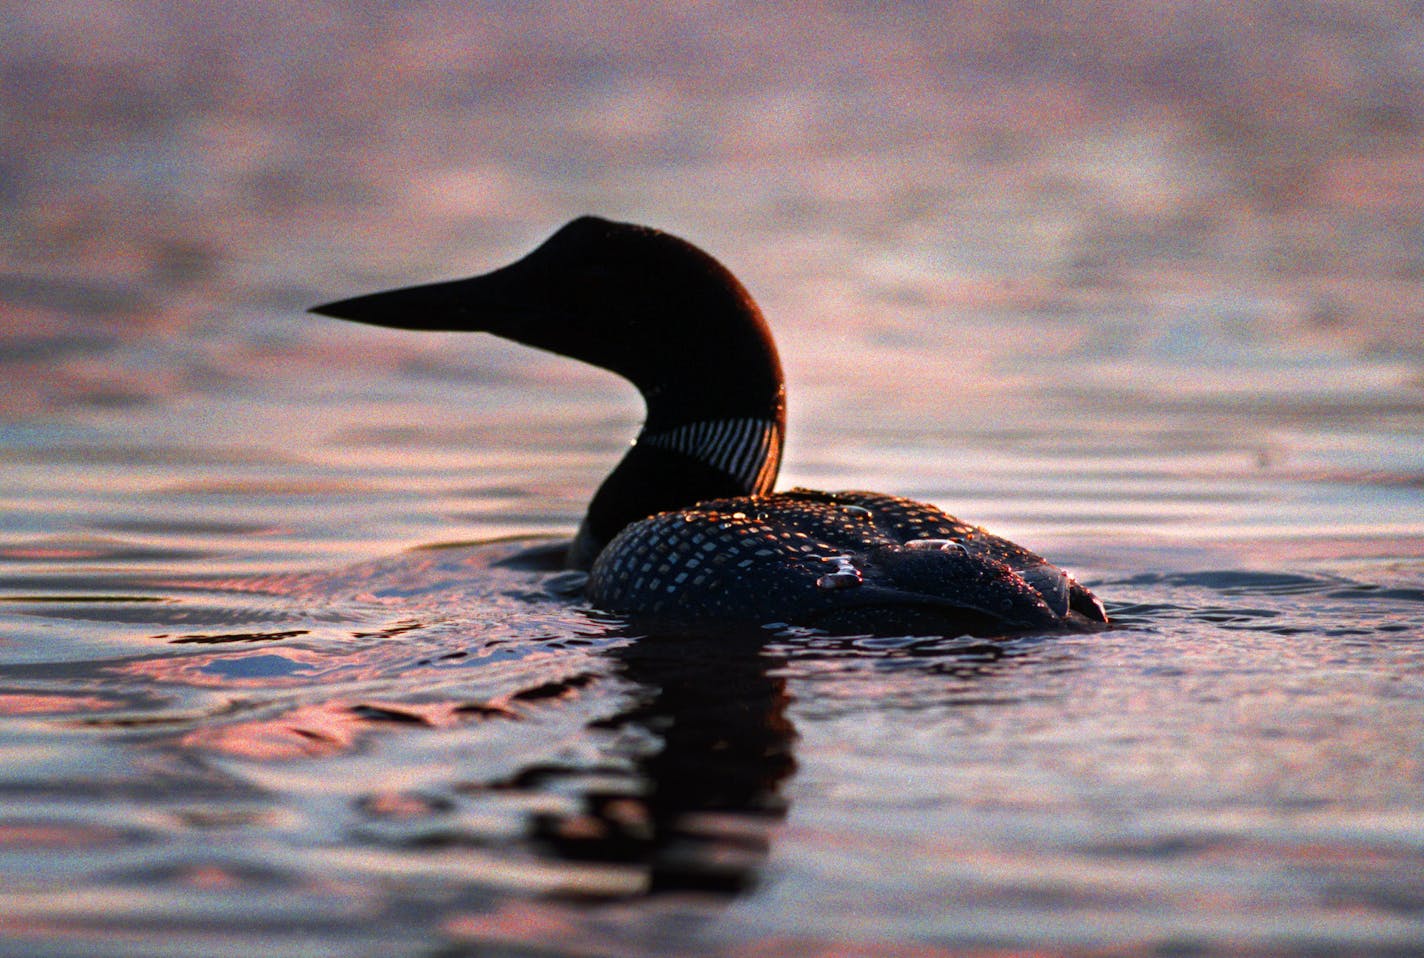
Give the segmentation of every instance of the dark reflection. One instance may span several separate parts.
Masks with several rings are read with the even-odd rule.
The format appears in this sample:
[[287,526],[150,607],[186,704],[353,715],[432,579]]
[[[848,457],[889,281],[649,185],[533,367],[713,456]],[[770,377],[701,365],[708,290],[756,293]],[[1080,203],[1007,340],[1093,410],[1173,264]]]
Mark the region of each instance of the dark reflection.
[[752,886],[769,849],[770,830],[788,811],[782,789],[796,767],[792,748],[797,734],[786,713],[789,700],[785,679],[774,674],[783,663],[765,650],[762,636],[724,636],[708,638],[649,636],[611,652],[622,676],[644,690],[633,708],[597,724],[602,730],[648,732],[661,740],[661,746],[636,757],[637,776],[620,785],[585,790],[581,815],[536,817],[533,838],[553,855],[569,861],[634,865],[647,870],[647,894],[689,891],[735,894]]

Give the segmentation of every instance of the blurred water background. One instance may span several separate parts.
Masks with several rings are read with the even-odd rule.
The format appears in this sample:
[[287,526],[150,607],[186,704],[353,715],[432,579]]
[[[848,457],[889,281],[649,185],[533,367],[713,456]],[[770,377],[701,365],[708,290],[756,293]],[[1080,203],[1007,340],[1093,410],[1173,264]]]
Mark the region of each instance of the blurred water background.
[[[1424,943],[1424,8],[1409,2],[602,4],[6,2],[0,41],[0,955],[1415,955]],[[524,546],[468,542],[567,533],[642,415],[633,389],[589,368],[488,339],[359,329],[303,313],[313,302],[500,266],[582,212],[642,222],[680,234],[722,259],[758,298],[777,334],[789,380],[790,440],[781,485],[880,489],[934,501],[1069,566],[1104,598],[1120,627],[1100,635],[986,641],[775,637],[754,647],[639,637],[562,595],[549,571],[500,562]]]

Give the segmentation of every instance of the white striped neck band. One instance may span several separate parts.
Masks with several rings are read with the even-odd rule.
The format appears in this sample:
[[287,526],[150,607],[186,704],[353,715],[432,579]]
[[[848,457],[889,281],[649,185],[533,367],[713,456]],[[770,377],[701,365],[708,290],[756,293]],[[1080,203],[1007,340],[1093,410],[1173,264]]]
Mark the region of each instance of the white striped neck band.
[[669,429],[640,435],[636,443],[691,457],[728,474],[754,494],[769,492],[775,481],[779,466],[782,441],[781,428],[774,420],[748,417],[698,421]]

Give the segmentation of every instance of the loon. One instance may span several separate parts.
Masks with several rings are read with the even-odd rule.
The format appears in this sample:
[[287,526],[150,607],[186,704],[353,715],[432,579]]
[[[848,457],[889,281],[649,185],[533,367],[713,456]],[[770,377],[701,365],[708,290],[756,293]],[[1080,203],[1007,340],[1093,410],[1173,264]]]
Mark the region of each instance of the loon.
[[647,406],[646,422],[631,448],[596,491],[568,552],[567,567],[587,571],[586,598],[601,610],[687,629],[771,626],[804,627],[839,634],[996,634],[1100,626],[1108,621],[1102,602],[1069,575],[1028,550],[926,504],[876,492],[774,491],[785,433],[785,388],[779,357],[762,313],[741,283],[715,258],[680,238],[646,227],[586,216],[570,221],[525,257],[484,275],[369,294],[313,307],[314,314],[407,330],[481,331],[582,361],[623,376],[638,388]]

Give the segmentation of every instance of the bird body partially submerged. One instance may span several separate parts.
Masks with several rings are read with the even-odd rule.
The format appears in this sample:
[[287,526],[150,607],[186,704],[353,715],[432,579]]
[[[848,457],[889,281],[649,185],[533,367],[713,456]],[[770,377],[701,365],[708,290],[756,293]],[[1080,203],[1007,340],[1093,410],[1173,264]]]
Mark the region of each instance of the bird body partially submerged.
[[1076,619],[1085,622],[1106,619],[1096,599],[1070,577],[1035,554],[920,502],[876,493],[850,491],[833,493],[795,489],[785,493],[708,501],[636,522],[624,529],[592,564],[589,596],[600,607],[637,611],[664,624],[688,626],[702,623],[755,624],[786,623],[842,632],[987,633],[1056,628]]
[[644,396],[649,414],[637,441],[595,494],[569,554],[571,567],[589,569],[587,598],[599,608],[687,628],[781,624],[855,633],[1004,633],[1106,623],[1102,605],[1087,589],[1034,553],[955,519],[933,506],[875,492],[773,491],[785,434],[784,381],[769,330],[746,289],[716,260],[682,240],[645,228],[585,216],[568,224],[527,257],[481,277],[379,293],[317,307],[313,312],[395,328],[485,331],[599,366],[629,378]]

